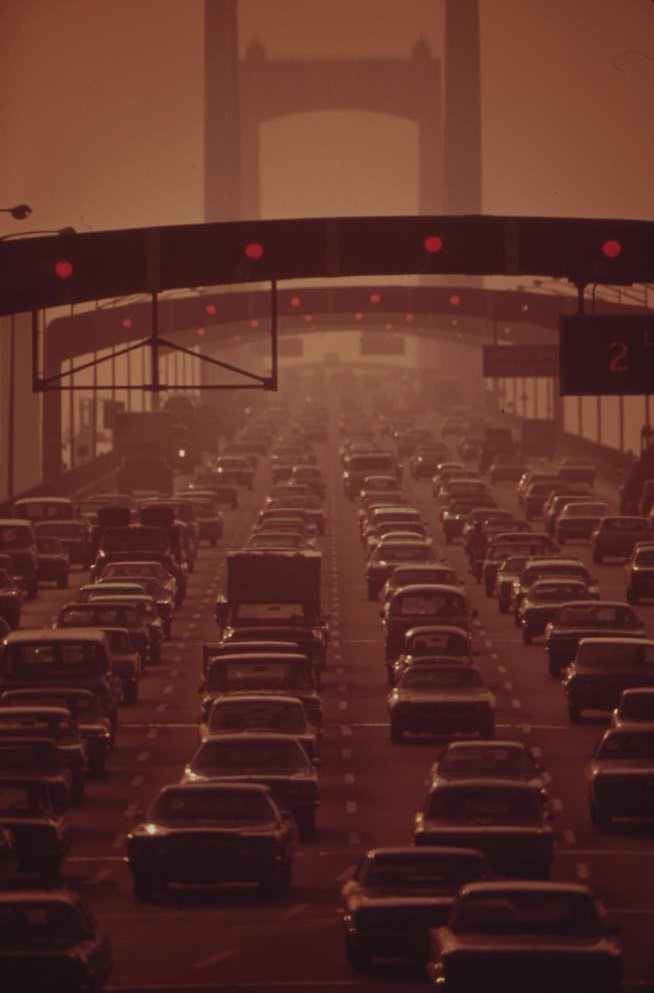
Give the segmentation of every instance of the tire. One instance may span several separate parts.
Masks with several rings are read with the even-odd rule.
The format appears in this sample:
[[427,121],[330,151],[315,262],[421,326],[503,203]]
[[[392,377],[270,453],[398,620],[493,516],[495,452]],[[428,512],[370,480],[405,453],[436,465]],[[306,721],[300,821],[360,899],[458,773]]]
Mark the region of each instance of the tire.
[[597,808],[596,804],[591,803],[589,811],[591,820],[597,830],[602,832],[610,830],[612,821],[611,817],[604,812]]
[[403,743],[404,739],[404,731],[391,722],[390,731],[390,738],[391,742],[395,744],[399,744]]
[[39,874],[40,881],[43,887],[48,888],[55,888],[59,886],[60,882],[60,878],[61,862],[58,860],[46,864],[40,869]]
[[568,716],[571,723],[579,723],[581,714],[581,707],[568,699],[567,709],[568,707]]
[[149,902],[153,900],[156,888],[156,884],[152,877],[144,872],[134,872],[133,877],[133,891],[135,899],[140,902]]
[[290,887],[291,881],[291,867],[289,863],[285,868],[280,871],[276,870],[263,876],[259,881],[259,888],[260,894],[264,897],[273,898],[278,896]]
[[348,962],[357,973],[364,974],[370,972],[372,964],[370,956],[356,947],[348,936],[345,946],[345,954]]
[[523,627],[522,637],[524,645],[528,645],[532,644],[532,637],[531,633],[527,627]]

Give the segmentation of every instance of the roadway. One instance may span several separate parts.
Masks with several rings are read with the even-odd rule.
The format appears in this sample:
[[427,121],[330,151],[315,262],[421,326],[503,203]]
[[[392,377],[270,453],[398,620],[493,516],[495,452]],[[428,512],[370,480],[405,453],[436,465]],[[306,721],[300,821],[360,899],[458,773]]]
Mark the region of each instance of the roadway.
[[[294,885],[284,898],[267,902],[246,890],[173,894],[163,903],[139,904],[132,897],[130,873],[123,862],[124,836],[163,783],[176,782],[197,744],[197,688],[201,666],[201,643],[217,637],[212,605],[222,585],[225,549],[241,545],[270,484],[269,462],[263,459],[252,494],[243,490],[240,509],[225,512],[226,540],[218,549],[201,548],[183,609],[178,612],[160,664],[147,670],[139,703],[121,710],[119,731],[105,781],[89,781],[85,801],[71,811],[75,839],[63,873],[65,884],[83,889],[113,942],[115,965],[107,990],[296,990],[405,990],[426,988],[421,972],[398,967],[364,978],[356,977],[345,960],[337,911],[339,886],[362,852],[373,845],[410,843],[413,817],[423,798],[425,778],[438,746],[434,741],[392,745],[388,734],[385,673],[378,605],[367,600],[355,505],[342,496],[335,426],[331,425],[332,448],[320,447],[321,461],[332,479],[327,501],[328,533],[322,541],[324,606],[331,615],[332,647],[323,693],[326,729],[321,772],[322,801],[317,839],[303,844],[295,861]],[[405,479],[405,489],[432,528],[437,544],[465,580],[479,616],[475,633],[481,652],[478,663],[497,696],[498,736],[522,739],[541,751],[557,813],[557,847],[552,878],[590,882],[622,927],[625,956],[626,990],[651,990],[654,979],[654,955],[650,935],[654,912],[650,883],[654,876],[654,831],[641,829],[600,834],[591,826],[582,793],[582,767],[607,719],[584,716],[580,725],[569,725],[561,687],[548,676],[542,641],[526,648],[510,616],[500,615],[494,602],[468,577],[462,545],[443,545],[430,482]],[[69,591],[46,589],[24,607],[22,627],[46,625],[88,575],[75,569]],[[605,598],[624,598],[623,568],[618,563],[591,567]],[[516,509],[513,484],[495,486],[501,505]],[[637,610],[654,637],[654,606],[641,606]],[[580,544],[565,548],[590,564],[589,546]]]

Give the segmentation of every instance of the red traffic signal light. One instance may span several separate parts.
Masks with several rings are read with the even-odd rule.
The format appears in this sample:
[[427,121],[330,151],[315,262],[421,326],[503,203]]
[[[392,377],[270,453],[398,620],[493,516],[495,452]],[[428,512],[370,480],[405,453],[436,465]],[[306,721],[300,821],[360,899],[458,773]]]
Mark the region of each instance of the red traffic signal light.
[[247,243],[244,249],[244,253],[247,258],[253,261],[256,261],[262,258],[264,251],[263,245],[257,242]]
[[605,257],[609,259],[615,259],[621,254],[622,246],[620,242],[616,239],[608,239],[602,243],[602,252]]
[[423,243],[425,251],[432,254],[440,252],[443,248],[444,244],[443,239],[437,235],[430,235],[425,238]]
[[54,270],[57,277],[62,280],[68,279],[72,276],[74,269],[73,265],[68,259],[59,259],[54,266]]

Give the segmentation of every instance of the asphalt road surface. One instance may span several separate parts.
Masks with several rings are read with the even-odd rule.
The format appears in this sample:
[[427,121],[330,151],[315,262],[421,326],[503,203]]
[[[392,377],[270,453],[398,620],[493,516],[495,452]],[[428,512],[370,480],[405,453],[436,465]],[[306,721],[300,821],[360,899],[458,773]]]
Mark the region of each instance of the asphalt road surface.
[[[183,609],[178,612],[160,665],[150,667],[142,683],[140,702],[122,708],[116,745],[104,781],[89,781],[85,801],[72,810],[74,841],[63,871],[64,884],[82,889],[112,940],[115,964],[108,990],[259,990],[425,990],[422,972],[398,966],[361,979],[347,965],[337,910],[340,885],[367,847],[411,842],[413,815],[422,802],[426,775],[438,748],[437,741],[391,744],[387,719],[385,670],[378,605],[367,600],[355,505],[344,497],[340,483],[336,432],[332,424],[332,446],[318,446],[321,463],[331,480],[327,498],[328,532],[322,540],[324,607],[331,614],[332,642],[323,693],[325,722],[318,837],[303,844],[296,857],[293,888],[281,899],[265,901],[248,890],[172,893],[164,903],[140,904],[133,899],[130,874],[123,860],[125,835],[161,785],[177,781],[197,744],[198,693],[202,641],[215,640],[214,601],[222,587],[225,550],[240,547],[270,485],[270,460],[262,459],[253,492],[241,491],[241,508],[225,512],[225,540],[217,549],[201,548]],[[625,954],[625,990],[651,990],[654,983],[654,898],[654,828],[617,830],[601,835],[591,825],[581,789],[583,764],[608,720],[585,715],[579,725],[569,725],[561,686],[548,676],[542,638],[526,648],[511,616],[501,615],[467,573],[462,544],[444,545],[429,481],[415,482],[405,476],[405,488],[434,533],[435,542],[465,580],[480,617],[475,631],[483,674],[497,694],[497,736],[519,739],[539,750],[552,779],[550,790],[556,810],[555,879],[590,882],[621,925]],[[42,588],[37,600],[25,605],[21,627],[49,625],[59,605],[75,598],[73,587],[87,581],[87,573],[74,569],[69,591]],[[565,552],[579,555],[599,580],[602,597],[624,599],[623,564],[591,565],[588,544],[569,544]],[[513,483],[494,487],[502,507],[517,508]],[[654,604],[636,608],[654,637]]]

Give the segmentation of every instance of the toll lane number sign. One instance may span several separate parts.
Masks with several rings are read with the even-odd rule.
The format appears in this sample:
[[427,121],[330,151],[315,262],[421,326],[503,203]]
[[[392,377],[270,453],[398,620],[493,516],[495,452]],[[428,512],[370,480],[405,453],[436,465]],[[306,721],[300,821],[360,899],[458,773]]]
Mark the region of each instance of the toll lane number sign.
[[654,315],[561,316],[559,329],[560,395],[645,395],[654,393]]

